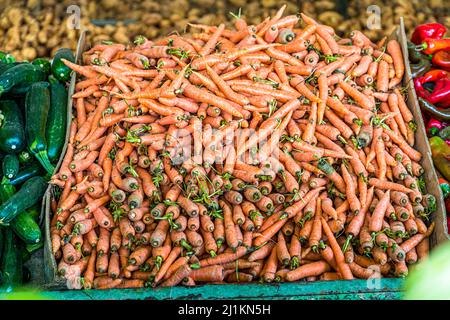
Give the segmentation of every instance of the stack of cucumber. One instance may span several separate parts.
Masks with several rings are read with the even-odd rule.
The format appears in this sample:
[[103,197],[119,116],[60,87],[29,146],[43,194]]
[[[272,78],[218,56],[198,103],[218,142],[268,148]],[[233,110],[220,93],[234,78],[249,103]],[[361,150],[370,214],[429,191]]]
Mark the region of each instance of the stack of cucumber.
[[70,49],[63,48],[58,50],[51,62],[45,59],[37,59],[32,62],[17,62],[9,55],[0,52],[0,159],[1,163],[0,178],[0,291],[8,291],[27,282],[30,278],[30,273],[23,264],[31,254],[43,246],[43,236],[38,224],[40,213],[40,203],[64,145],[67,122],[67,96],[66,83],[70,78],[71,70],[61,62],[62,57],[74,62],[74,56]]

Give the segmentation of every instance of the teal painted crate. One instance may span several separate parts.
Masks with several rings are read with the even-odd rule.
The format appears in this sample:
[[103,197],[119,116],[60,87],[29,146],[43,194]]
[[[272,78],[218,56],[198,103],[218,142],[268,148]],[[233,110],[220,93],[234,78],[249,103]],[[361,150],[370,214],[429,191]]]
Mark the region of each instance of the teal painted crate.
[[[182,287],[147,289],[121,289],[99,290],[84,290],[44,291],[39,293],[37,298],[55,300],[177,300],[243,300],[324,300],[393,300],[402,298],[401,288],[404,280],[391,278],[389,279],[379,279],[371,288],[366,280],[334,281],[300,282],[293,283],[261,284],[256,283],[233,285],[205,285],[193,287]],[[21,297],[25,293],[17,293],[8,295],[0,295],[0,299]]]

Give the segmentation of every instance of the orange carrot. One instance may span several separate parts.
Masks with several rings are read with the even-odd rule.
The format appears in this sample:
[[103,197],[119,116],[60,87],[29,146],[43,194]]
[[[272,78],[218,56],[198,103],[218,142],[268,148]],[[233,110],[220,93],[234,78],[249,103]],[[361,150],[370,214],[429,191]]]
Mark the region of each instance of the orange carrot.
[[303,265],[287,273],[285,279],[290,282],[295,281],[311,276],[318,276],[326,272],[331,270],[329,265],[327,262],[323,261],[316,261],[318,262],[314,262]]

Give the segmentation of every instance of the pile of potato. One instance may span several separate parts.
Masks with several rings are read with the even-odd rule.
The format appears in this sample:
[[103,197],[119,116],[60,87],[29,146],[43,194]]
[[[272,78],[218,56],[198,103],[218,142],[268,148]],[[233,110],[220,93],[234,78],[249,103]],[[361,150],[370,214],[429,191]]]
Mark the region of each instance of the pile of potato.
[[[251,24],[259,23],[261,18],[272,14],[284,3],[288,4],[286,14],[304,12],[333,27],[343,35],[352,30],[360,30],[375,40],[391,33],[398,22],[400,16],[404,17],[407,30],[411,32],[415,25],[428,21],[438,21],[450,27],[450,13],[446,6],[446,0],[322,0],[315,1],[295,0],[288,1],[270,0],[173,0],[169,1],[147,0],[137,1],[103,0],[96,1],[80,0],[2,0],[0,4],[0,50],[10,51],[17,59],[31,60],[38,56],[42,57],[51,56],[57,47],[68,47],[74,49],[80,32],[66,27],[69,15],[66,11],[68,6],[76,4],[81,8],[80,25],[89,31],[88,40],[94,42],[109,40],[122,43],[132,41],[135,36],[141,34],[149,38],[155,38],[176,31],[181,33],[185,31],[187,22],[213,24],[230,21],[227,17],[230,11],[237,13],[239,8],[242,8],[242,13]],[[368,5],[378,5],[381,10],[381,29],[369,30],[367,26],[367,9]],[[105,24],[104,20],[122,21],[114,24]]]

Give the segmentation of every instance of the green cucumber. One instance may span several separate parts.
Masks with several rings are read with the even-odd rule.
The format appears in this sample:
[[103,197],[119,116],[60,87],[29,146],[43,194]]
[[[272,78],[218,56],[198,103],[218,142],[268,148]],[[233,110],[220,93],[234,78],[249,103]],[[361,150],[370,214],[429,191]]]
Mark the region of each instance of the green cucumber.
[[23,283],[27,283],[31,281],[31,272],[28,267],[24,266],[22,267],[23,269]]
[[64,64],[61,60],[63,58],[72,62],[75,62],[75,58],[73,54],[72,50],[71,50],[67,48],[60,48],[56,52],[52,62],[51,69],[53,76],[60,81],[65,82],[71,79],[70,78],[70,77],[72,70]]
[[25,124],[25,131],[29,150],[30,150],[48,173],[52,174],[55,169],[48,158],[47,151],[47,142],[45,133],[48,115],[50,108],[50,101],[49,82],[35,82],[30,88],[26,95],[25,106],[26,121]]
[[31,207],[40,201],[45,192],[47,188],[47,182],[43,177],[37,176],[31,178],[24,183],[18,192],[13,195],[5,202],[0,206],[0,225],[7,225],[22,212]]
[[26,143],[25,140],[25,135],[23,122],[21,113],[19,108],[15,102],[11,100],[0,101],[0,150],[1,150],[7,153],[16,153],[21,151],[24,147]]
[[2,283],[0,287],[2,290],[6,290],[6,292],[10,292],[16,287],[22,285],[23,273],[23,260],[22,256],[23,252],[23,247],[22,243],[18,240],[14,233],[9,227],[4,230],[4,243],[3,254],[1,259],[0,268],[2,271]]
[[22,62],[14,62],[12,63],[0,63],[0,75],[2,74],[11,68],[17,65],[22,64],[24,63]]
[[20,169],[18,174],[14,178],[9,180],[8,183],[15,186],[19,185],[25,182],[32,177],[33,177],[44,174],[46,172],[38,162],[34,162],[24,168]]
[[24,263],[28,261],[31,257],[31,255],[29,251],[25,249],[26,250],[22,250],[22,262]]
[[22,150],[18,155],[18,157],[20,164],[28,164],[32,163],[32,162],[34,158],[27,150]]
[[17,156],[13,154],[7,154],[3,160],[2,165],[3,174],[6,178],[10,179],[14,178],[17,174],[19,170],[19,161]]
[[14,57],[10,54],[2,51],[0,51],[0,62],[8,64],[12,63],[16,61]]
[[[4,228],[2,227],[0,227],[0,262],[1,260],[3,250],[4,240]],[[1,276],[0,278],[0,284],[1,282]],[[1,269],[0,271],[1,273]]]
[[42,233],[40,229],[38,224],[34,221],[33,217],[26,211],[24,211],[17,216],[11,223],[11,227],[15,234],[27,244],[35,244],[39,243],[42,239]]
[[[34,244],[39,243],[42,239],[42,234],[40,229],[38,225],[34,219],[33,215],[28,212],[29,209],[24,211],[17,215],[17,217],[12,220],[10,224],[11,228],[19,238],[23,240],[27,244]],[[16,193],[16,189],[13,185],[5,184],[0,184],[0,199],[2,203],[7,201]]]
[[25,249],[26,247],[27,252],[31,255],[36,251],[42,248],[44,244],[44,242],[42,238],[41,241],[38,242],[33,244],[26,244]]
[[47,151],[48,157],[51,162],[58,160],[65,142],[67,122],[67,100],[68,98],[67,91],[64,85],[59,82],[51,81],[50,86],[50,110],[48,114],[46,130]]
[[36,204],[25,211],[32,217],[35,222],[38,222],[41,214],[41,209],[40,204]]
[[49,75],[51,72],[51,64],[49,60],[44,58],[38,58],[30,62],[34,65],[35,65],[41,69],[45,74]]
[[27,92],[31,85],[36,82],[42,81],[46,78],[46,74],[42,71],[36,66],[29,63],[23,63],[14,66],[8,69],[7,71],[0,75],[0,96],[7,92],[18,93],[23,93]]
[[0,74],[2,74],[5,70],[9,69],[8,66],[10,66],[6,63],[0,62]]

